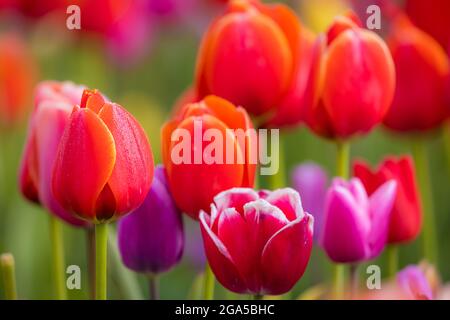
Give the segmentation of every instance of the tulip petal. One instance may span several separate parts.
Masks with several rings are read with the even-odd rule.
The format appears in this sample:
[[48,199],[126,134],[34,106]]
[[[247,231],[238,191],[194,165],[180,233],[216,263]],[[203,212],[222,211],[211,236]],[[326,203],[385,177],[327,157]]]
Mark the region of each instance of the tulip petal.
[[380,254],[386,244],[388,232],[390,218],[396,194],[397,184],[394,180],[390,180],[377,189],[370,198],[370,213],[372,225],[369,237],[370,253],[369,258],[372,259]]
[[246,288],[245,284],[236,268],[236,267],[227,249],[217,236],[212,231],[209,226],[210,217],[202,210],[199,215],[200,225],[202,233],[205,250],[209,263],[218,281],[225,287],[233,292],[242,293],[246,292]]
[[327,196],[325,208],[324,227],[322,233],[322,245],[330,258],[336,262],[355,262],[363,260],[367,254],[366,241],[370,231],[370,223],[369,218],[363,210],[359,208],[349,191],[343,187],[338,187],[331,188]]
[[269,194],[265,200],[271,204],[279,208],[284,214],[289,221],[295,220],[304,216],[302,205],[299,193],[293,189],[289,188],[279,189],[274,191]]
[[284,293],[290,290],[300,278],[303,274],[309,260],[312,247],[313,223],[313,217],[307,213],[306,215],[291,222],[280,230],[270,238],[263,250],[261,259],[262,289],[261,293],[275,295]]
[[116,155],[115,165],[109,180],[108,185],[116,201],[116,214],[127,213],[138,207],[144,200],[150,187],[153,176],[153,160],[150,146],[145,133],[142,128],[130,113],[118,105],[106,103],[99,113],[99,116],[108,128],[111,133],[115,143]]
[[217,210],[221,211],[227,208],[233,208],[242,215],[244,214],[244,205],[249,202],[257,200],[259,197],[257,193],[253,189],[247,188],[233,188],[228,190],[227,190],[220,193],[214,197],[214,203],[216,204]]
[[64,133],[59,146],[58,155],[53,172],[53,192],[56,198],[65,209],[90,220],[95,220],[95,208],[98,197],[105,186],[113,170],[116,156],[116,152],[112,135],[102,120],[91,109],[75,107]]

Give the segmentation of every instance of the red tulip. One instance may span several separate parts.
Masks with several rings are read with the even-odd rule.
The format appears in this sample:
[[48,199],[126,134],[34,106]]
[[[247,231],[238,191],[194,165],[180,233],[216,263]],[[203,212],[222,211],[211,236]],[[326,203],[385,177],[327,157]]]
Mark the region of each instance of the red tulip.
[[443,123],[448,115],[448,105],[446,89],[447,81],[450,75],[449,61],[444,51],[432,37],[414,26],[405,16],[398,16],[393,25],[392,30],[388,38],[388,42],[395,64],[397,80],[397,86],[393,103],[391,108],[384,120],[384,124],[390,129],[398,131],[421,131],[435,128]]
[[52,194],[51,182],[53,165],[56,159],[58,146],[74,105],[80,101],[84,87],[67,82],[60,83],[47,81],[38,85],[35,94],[35,107],[30,122],[29,131],[20,170],[20,179],[19,183],[22,194],[30,201],[40,203],[48,209],[49,211],[68,223],[75,226],[87,226],[86,222],[76,218],[60,206]]
[[14,34],[6,34],[0,36],[0,127],[9,127],[22,120],[27,110],[30,96],[31,97],[37,69],[36,63],[29,54],[29,50],[21,38]]
[[[243,108],[237,107],[225,100],[215,96],[209,96],[200,102],[185,105],[174,118],[164,125],[162,131],[162,153],[163,161],[168,177],[168,182],[175,201],[178,207],[193,218],[197,219],[200,209],[207,210],[216,194],[233,187],[248,187],[253,186],[256,168],[255,164],[250,163],[250,155],[256,147],[256,138],[250,134],[246,135],[244,140],[235,135],[227,132],[231,129],[241,129],[245,131],[253,128],[251,121]],[[233,152],[236,161],[227,161],[221,157],[221,162],[206,163],[203,157],[207,146],[211,143],[202,138],[208,129],[218,130],[224,143],[220,148],[223,158],[227,157],[227,152]],[[188,147],[185,155],[190,161],[174,161],[173,156],[179,155],[177,151],[182,144]],[[204,150],[200,152],[201,159],[195,163],[196,150]],[[187,133],[189,137],[179,137],[177,133]],[[229,139],[232,150],[228,149],[225,141]],[[196,138],[200,138],[200,144],[196,144]],[[200,131],[196,133],[196,125]]]
[[196,88],[200,98],[212,94],[222,97],[236,105],[243,106],[250,114],[259,115],[274,111],[290,88],[292,82],[296,76],[300,55],[300,37],[301,27],[298,19],[292,11],[283,5],[265,5],[256,0],[234,0],[229,2],[227,11],[213,22],[204,36],[197,60],[196,77]]
[[407,0],[405,6],[405,11],[414,23],[420,28],[435,38],[440,43],[442,47],[450,53],[450,2],[447,0],[434,0],[432,5],[431,3],[425,0]]
[[395,180],[397,183],[397,192],[392,212],[390,218],[388,238],[388,243],[396,243],[412,241],[417,237],[421,229],[422,219],[421,207],[414,170],[413,162],[410,157],[403,157],[398,159],[388,158],[382,162],[376,171],[372,171],[366,163],[362,162],[355,162],[353,169],[356,177],[360,178],[369,196],[381,185],[390,180]]
[[200,222],[206,254],[212,270],[220,283],[229,290],[239,293],[266,294],[276,295],[285,293],[290,290],[303,274],[309,260],[312,246],[313,224],[313,217],[307,213],[303,211],[299,195],[295,190],[289,188],[276,190],[272,192],[262,191],[258,193],[251,189],[245,188],[235,188],[216,195],[209,215],[203,210],[200,214]]
[[361,28],[360,24],[356,17],[351,13],[347,16],[338,17],[327,32],[326,46],[323,50],[321,89],[321,99],[318,105],[312,105],[306,109],[304,115],[305,121],[312,130],[319,135],[331,138],[347,138],[358,133],[366,133],[382,121],[390,106],[395,88],[395,72],[392,58],[386,45],[375,33]]
[[97,90],[85,90],[82,97],[80,106],[75,106],[66,127],[59,146],[58,155],[53,171],[53,189],[54,195],[63,208],[88,221],[99,223],[110,221],[126,214],[140,206],[144,200],[149,190],[153,175],[153,159],[150,146],[144,131],[134,117],[118,104],[108,102]]

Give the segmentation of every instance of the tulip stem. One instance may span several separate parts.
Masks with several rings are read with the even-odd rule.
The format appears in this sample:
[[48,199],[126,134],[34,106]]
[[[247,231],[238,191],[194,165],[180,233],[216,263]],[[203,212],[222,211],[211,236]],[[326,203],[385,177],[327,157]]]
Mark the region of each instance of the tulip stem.
[[333,268],[333,290],[332,295],[333,293],[333,298],[337,300],[341,300],[343,297],[345,281],[345,265],[337,263],[336,263]]
[[67,295],[65,279],[65,265],[64,250],[63,239],[62,235],[61,224],[57,217],[50,213],[50,232],[52,251],[52,255],[53,273],[56,298],[56,300],[67,300]]
[[94,300],[96,296],[95,291],[96,293],[96,280],[95,274],[96,270],[95,265],[96,254],[95,229],[92,227],[88,227],[86,231],[87,253],[87,264],[88,268],[89,286],[89,295],[91,300]]
[[215,282],[214,275],[211,268],[207,262],[205,267],[204,282],[204,299],[207,300],[212,300],[214,297],[214,290]]
[[336,175],[344,179],[348,179],[349,175],[350,152],[350,144],[346,141],[337,141],[337,160]]
[[156,274],[150,274],[148,277],[149,292],[149,296],[150,300],[159,300],[159,280]]
[[432,195],[432,189],[429,168],[429,162],[426,147],[426,143],[422,137],[416,137],[413,144],[413,156],[415,161],[416,171],[419,183],[420,193],[421,191],[422,206],[424,214],[424,223],[422,239],[423,241],[423,252],[426,259],[430,262],[438,266],[437,238]]
[[253,300],[262,300],[264,299],[264,295],[259,294],[255,294],[254,296],[253,294]]
[[393,278],[396,274],[398,269],[398,246],[393,244],[387,246],[386,250],[387,254],[388,264],[388,273],[389,277]]
[[351,299],[354,299],[357,295],[358,293],[359,283],[358,264],[356,263],[350,265],[350,270],[351,286],[351,290],[350,295],[351,293]]
[[106,300],[107,296],[107,253],[108,231],[108,224],[106,223],[95,224],[96,257],[96,300]]
[[3,280],[5,295],[7,300],[17,300],[17,294],[15,274],[15,265],[14,258],[11,254],[7,253],[0,256],[0,266],[1,272],[3,276]]
[[[346,141],[337,141],[337,147],[336,170],[336,175],[344,179],[348,179],[349,174],[350,152],[350,144]],[[345,278],[345,266],[341,264],[335,264],[333,272],[333,295],[334,299],[342,299],[344,290]]]
[[279,134],[279,139],[276,139],[271,136],[271,150],[273,150],[273,154],[270,155],[273,161],[272,166],[276,168],[278,166],[278,171],[273,174],[268,176],[269,182],[269,186],[271,190],[274,190],[286,187],[285,170],[284,147],[283,134]]

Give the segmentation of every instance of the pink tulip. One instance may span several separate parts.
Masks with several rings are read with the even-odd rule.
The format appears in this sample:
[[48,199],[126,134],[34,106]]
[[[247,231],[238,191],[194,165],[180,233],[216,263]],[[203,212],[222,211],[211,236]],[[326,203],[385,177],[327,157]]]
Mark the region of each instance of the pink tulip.
[[68,121],[74,105],[79,103],[84,87],[68,82],[61,82],[46,81],[38,85],[35,92],[35,98],[34,107],[29,126],[29,131],[20,169],[20,180],[19,182],[22,193],[28,200],[40,203],[51,212],[68,223],[75,226],[87,226],[86,222],[76,218],[71,214],[62,208],[56,201],[51,190],[51,180],[53,165],[55,161],[58,147],[65,127]]
[[276,190],[272,192],[266,191],[257,192],[249,188],[233,188],[217,195],[211,207],[210,215],[203,211],[199,215],[206,254],[212,270],[220,283],[231,291],[239,293],[266,294],[282,294],[290,290],[303,274],[309,260],[312,245],[313,225],[313,217],[307,213],[303,211],[299,194],[294,190],[289,188]]
[[345,263],[353,263],[372,259],[379,255],[385,246],[387,240],[389,221],[396,193],[396,183],[393,179],[381,185],[369,198],[360,180],[356,178],[346,181],[340,178],[335,178],[328,192],[326,200],[321,243],[330,259],[336,262]]

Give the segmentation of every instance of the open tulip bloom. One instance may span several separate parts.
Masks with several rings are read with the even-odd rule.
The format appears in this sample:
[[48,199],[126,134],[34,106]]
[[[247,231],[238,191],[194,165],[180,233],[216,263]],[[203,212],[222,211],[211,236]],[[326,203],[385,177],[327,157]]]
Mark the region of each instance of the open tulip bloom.
[[396,181],[389,181],[380,186],[369,198],[361,182],[357,177],[347,181],[340,178],[335,178],[327,194],[322,234],[322,245],[330,259],[339,263],[357,263],[375,258],[382,252],[387,242],[389,219],[391,214],[396,192]]
[[256,295],[270,294],[274,295],[283,294],[290,290],[303,274],[309,260],[312,246],[313,226],[313,217],[307,213],[303,211],[299,194],[294,190],[289,188],[272,191],[262,191],[258,192],[248,188],[234,188],[218,194],[215,198],[209,214],[204,211],[200,212],[200,221],[206,254],[209,263],[219,282],[226,288],[237,293],[250,293]]

